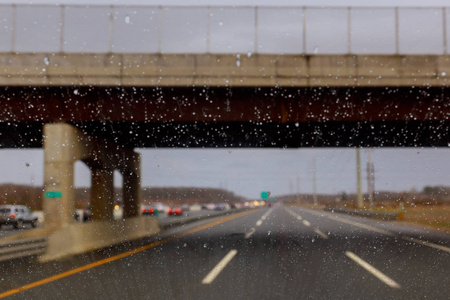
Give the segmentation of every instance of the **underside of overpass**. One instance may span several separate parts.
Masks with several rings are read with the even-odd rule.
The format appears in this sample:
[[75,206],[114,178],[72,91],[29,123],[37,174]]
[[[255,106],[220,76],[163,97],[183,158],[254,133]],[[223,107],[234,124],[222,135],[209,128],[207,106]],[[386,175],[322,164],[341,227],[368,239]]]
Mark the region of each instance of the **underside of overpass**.
[[191,88],[171,87],[160,88],[86,87],[6,87],[1,90],[0,104],[4,109],[0,114],[0,146],[4,148],[25,148],[42,147],[43,137],[42,133],[43,123],[70,123],[89,135],[102,137],[127,149],[138,147],[347,147],[363,146],[368,147],[447,147],[450,143],[450,99],[447,87],[393,88],[380,87],[352,88],[339,87],[295,88],[278,87],[270,88],[209,88],[195,87]]

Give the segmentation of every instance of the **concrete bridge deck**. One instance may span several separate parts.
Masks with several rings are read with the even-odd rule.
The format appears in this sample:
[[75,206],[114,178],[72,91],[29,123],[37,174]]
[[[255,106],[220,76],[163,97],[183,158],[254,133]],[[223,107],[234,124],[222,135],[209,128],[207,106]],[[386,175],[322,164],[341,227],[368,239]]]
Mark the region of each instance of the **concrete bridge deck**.
[[104,53],[0,53],[0,86],[96,86],[149,87],[310,87],[399,87],[403,86],[428,87],[432,86],[445,87],[449,85],[450,77],[450,55],[326,55],[234,54],[136,54]]

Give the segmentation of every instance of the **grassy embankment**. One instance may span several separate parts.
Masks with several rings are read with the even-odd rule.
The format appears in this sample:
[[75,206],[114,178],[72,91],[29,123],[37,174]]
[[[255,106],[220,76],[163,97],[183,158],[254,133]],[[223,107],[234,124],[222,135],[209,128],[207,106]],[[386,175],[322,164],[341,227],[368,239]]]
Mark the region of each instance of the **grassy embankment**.
[[400,221],[411,223],[419,225],[423,225],[435,227],[447,232],[450,230],[450,205],[445,205],[425,206],[419,205],[421,206],[415,206],[405,207],[403,211],[400,207],[394,207],[376,206],[369,209],[372,211],[402,213],[403,216],[400,219]]
[[[450,233],[450,205],[443,204],[441,205],[428,205],[406,206],[402,209],[400,205],[387,204],[388,205],[379,204],[376,206],[363,208],[368,211],[392,213],[399,213],[399,220],[394,222],[402,222],[422,226],[430,227],[440,231]],[[323,205],[315,206],[311,204],[300,204],[299,206],[317,209],[324,209]],[[342,205],[335,205],[342,208],[354,209],[357,208],[352,205]]]

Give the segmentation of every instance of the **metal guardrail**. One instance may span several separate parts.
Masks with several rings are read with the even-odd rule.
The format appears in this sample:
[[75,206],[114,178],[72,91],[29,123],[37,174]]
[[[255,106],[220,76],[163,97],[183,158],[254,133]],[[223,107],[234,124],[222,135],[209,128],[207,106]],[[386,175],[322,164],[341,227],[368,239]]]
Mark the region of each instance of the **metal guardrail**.
[[[0,242],[0,261],[4,261],[13,259],[44,254],[47,249],[47,237],[42,238],[34,238],[15,240],[17,241]],[[237,213],[248,209],[247,207],[242,209],[237,209],[221,211],[212,211],[209,213],[204,215],[183,217],[176,217],[160,221],[160,228],[165,229],[176,226],[180,226],[192,222],[199,220]]]
[[47,246],[47,238],[33,238],[29,239],[20,239],[22,240],[4,242],[0,243],[0,261],[2,261],[29,256],[38,255],[45,253]]
[[220,211],[212,211],[209,213],[205,215],[194,216],[182,217],[175,217],[171,219],[160,220],[159,225],[161,229],[166,229],[171,227],[178,226],[203,219],[211,218],[215,217],[220,216],[237,213],[243,211],[248,210],[248,208],[243,208],[239,209],[236,209]]
[[360,216],[372,218],[387,220],[396,220],[398,219],[398,215],[399,214],[395,213],[375,212],[358,210],[354,210],[338,208],[324,208],[323,211],[328,211],[347,214]]

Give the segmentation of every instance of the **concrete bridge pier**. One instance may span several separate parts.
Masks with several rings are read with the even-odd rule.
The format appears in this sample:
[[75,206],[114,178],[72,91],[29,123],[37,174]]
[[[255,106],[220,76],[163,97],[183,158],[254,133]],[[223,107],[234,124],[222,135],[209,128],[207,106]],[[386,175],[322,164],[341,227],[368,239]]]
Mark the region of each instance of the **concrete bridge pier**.
[[92,220],[108,220],[113,221],[114,192],[113,175],[113,170],[104,168],[104,169],[95,168],[97,169],[92,169],[91,194],[91,204]]
[[140,207],[142,192],[141,194],[140,168],[141,162],[139,154],[135,153],[129,162],[129,167],[124,169],[121,173],[123,178],[123,215],[125,219],[138,216]]
[[[138,216],[141,199],[140,176],[140,154],[104,140],[86,134],[74,126],[66,123],[44,124],[45,177],[44,182],[44,207],[45,221],[44,230],[39,231],[48,236],[48,252],[39,258],[42,262],[110,246],[121,242],[159,233],[158,223],[155,219]],[[74,171],[74,164],[79,159],[87,164],[92,172],[91,203],[93,221],[81,224],[74,221],[75,202]],[[124,220],[113,220],[113,175],[115,168],[123,174]]]

